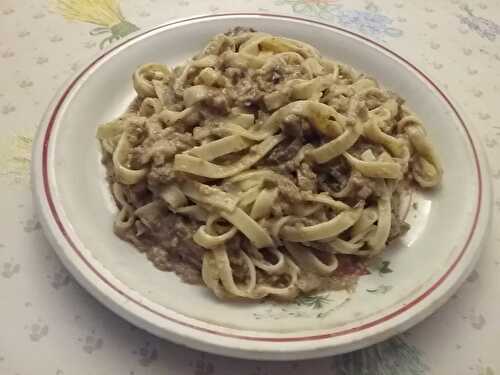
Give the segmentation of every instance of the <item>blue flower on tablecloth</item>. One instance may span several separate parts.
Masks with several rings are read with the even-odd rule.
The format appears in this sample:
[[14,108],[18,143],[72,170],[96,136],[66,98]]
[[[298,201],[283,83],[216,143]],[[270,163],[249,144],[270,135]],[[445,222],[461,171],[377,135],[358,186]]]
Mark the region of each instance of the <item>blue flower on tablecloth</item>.
[[334,357],[331,367],[335,375],[387,375],[391,374],[406,375],[424,375],[429,373],[430,369],[423,361],[420,354],[417,349],[407,343],[400,337],[396,337],[365,349]]
[[331,0],[275,0],[275,5],[286,5],[291,6],[292,12],[305,16],[318,18],[361,33],[376,39],[382,40],[385,36],[394,37],[399,37],[403,35],[403,31],[393,26],[394,20],[387,16],[380,13],[378,7],[374,6],[369,7],[363,10],[345,8],[342,4],[335,3]]
[[393,20],[386,16],[381,14],[363,10],[341,10],[335,15],[340,25],[351,28],[356,29],[362,33],[377,38],[386,35],[393,37],[398,37],[402,35],[402,30],[395,28],[389,26],[393,23]]
[[489,19],[482,17],[477,16],[473,14],[472,9],[468,5],[464,5],[460,8],[467,14],[465,15],[462,14],[458,16],[462,24],[464,24],[481,36],[483,38],[485,38],[492,42],[495,41],[497,36],[500,35],[500,25]]

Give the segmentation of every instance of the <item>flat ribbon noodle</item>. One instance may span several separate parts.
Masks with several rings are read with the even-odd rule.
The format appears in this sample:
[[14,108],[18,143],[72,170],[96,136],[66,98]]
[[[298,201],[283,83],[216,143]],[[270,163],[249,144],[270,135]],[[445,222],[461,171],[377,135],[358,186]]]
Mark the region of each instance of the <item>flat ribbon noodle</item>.
[[237,174],[249,168],[256,163],[268,153],[272,148],[283,140],[283,135],[277,135],[267,139],[260,143],[251,147],[249,153],[231,165],[225,166],[218,165],[204,160],[200,158],[185,154],[176,154],[174,161],[174,169],[176,170],[214,179],[219,179],[229,177]]
[[441,181],[442,173],[442,167],[438,157],[433,147],[429,141],[419,120],[414,116],[405,116],[398,124],[398,128],[403,129],[407,134],[411,143],[419,155],[419,165],[414,174],[416,181],[423,187],[431,187],[436,185]]
[[304,269],[315,273],[324,276],[328,276],[337,269],[338,265],[337,259],[334,254],[329,254],[331,262],[330,264],[324,263],[321,259],[314,255],[312,251],[306,247],[297,243],[285,242],[285,247],[296,261],[302,265]]
[[363,135],[374,142],[379,143],[383,145],[391,152],[393,156],[400,157],[404,156],[408,152],[406,143],[402,139],[398,139],[389,135],[385,133],[380,129],[380,125],[374,120],[370,120],[365,123],[363,130]]
[[217,248],[236,235],[237,231],[237,227],[233,227],[226,232],[222,234],[216,235],[211,234],[206,231],[206,226],[202,224],[198,229],[193,236],[193,241],[199,245],[207,249],[213,249]]
[[146,169],[142,169],[134,170],[126,166],[125,164],[131,147],[127,139],[127,135],[123,132],[116,148],[113,153],[113,162],[114,170],[116,175],[116,179],[120,182],[126,185],[131,185],[135,184],[145,178],[147,171]]
[[244,252],[240,252],[240,254],[243,258],[249,272],[249,278],[247,285],[237,286],[233,276],[233,273],[226,249],[222,246],[212,250],[215,262],[216,265],[219,271],[219,277],[226,290],[233,295],[241,297],[252,298],[253,296],[252,292],[255,288],[256,284],[256,280],[255,267],[249,257]]
[[232,211],[237,207],[238,199],[231,194],[227,193],[220,189],[192,180],[185,180],[181,185],[183,193],[193,200],[223,210]]
[[369,177],[380,178],[397,179],[401,179],[403,176],[401,165],[395,162],[373,161],[363,161],[354,157],[347,152],[344,152],[343,154],[347,161],[357,170],[363,175]]
[[379,199],[377,203],[378,211],[378,215],[377,228],[375,232],[368,240],[368,242],[373,249],[372,256],[379,254],[385,246],[386,243],[389,236],[391,224],[391,202],[388,196]]
[[286,226],[281,230],[281,236],[284,240],[292,242],[299,242],[314,241],[337,236],[352,226],[359,218],[362,212],[362,207],[349,210],[343,211],[332,219],[326,222],[314,225],[297,228]]
[[251,146],[253,143],[237,135],[230,136],[225,137],[188,150],[188,154],[196,156],[204,160],[209,161],[213,160],[219,157],[235,152],[241,151]]
[[115,183],[112,186],[113,195],[118,202],[121,207],[118,213],[115,218],[114,223],[114,227],[116,231],[121,232],[125,231],[132,226],[135,220],[133,212],[133,207],[127,202],[123,192],[123,188],[119,184]]
[[341,155],[349,149],[358,140],[361,133],[361,125],[358,123],[352,124],[346,127],[346,130],[340,136],[329,142],[309,152],[309,154],[316,162],[321,164],[329,161]]
[[254,246],[258,248],[267,247],[273,246],[273,240],[265,230],[252,218],[248,215],[241,209],[237,207],[231,212],[224,211],[220,211],[219,214],[225,219],[232,224],[250,240]]
[[141,65],[134,73],[133,76],[133,81],[134,87],[137,93],[141,97],[155,97],[156,93],[155,89],[152,83],[153,80],[163,80],[170,76],[171,72],[165,65],[153,63]]
[[[279,275],[285,273],[286,269],[286,264],[285,257],[282,252],[275,248],[269,248],[268,251],[277,259],[275,263],[271,263],[266,260],[261,256],[262,260],[255,257],[251,257],[252,260],[256,267],[262,270],[271,275]],[[258,248],[254,251],[258,252]]]

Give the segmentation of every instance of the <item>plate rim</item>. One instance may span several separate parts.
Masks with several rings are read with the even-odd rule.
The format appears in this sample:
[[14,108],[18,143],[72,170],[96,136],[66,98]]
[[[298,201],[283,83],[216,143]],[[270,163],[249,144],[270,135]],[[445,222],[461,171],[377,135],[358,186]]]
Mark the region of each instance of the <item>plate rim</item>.
[[[264,13],[251,13],[244,12],[214,14],[178,19],[149,28],[136,34],[99,54],[68,80],[54,97],[46,112],[38,129],[33,148],[32,172],[34,183],[33,193],[38,210],[42,215],[42,224],[45,232],[65,266],[76,272],[78,281],[93,295],[116,313],[128,320],[155,334],[189,346],[218,353],[248,358],[262,358],[263,351],[269,354],[267,358],[280,359],[300,358],[296,354],[305,349],[284,350],[284,348],[264,349],[255,345],[242,345],[241,341],[249,341],[274,343],[313,342],[330,341],[341,336],[346,337],[354,333],[369,332],[369,329],[398,317],[424,300],[444,283],[463,258],[470,244],[475,240],[478,244],[472,260],[467,266],[460,279],[438,295],[442,300],[430,304],[395,326],[408,328],[422,320],[433,312],[452,295],[450,291],[459,287],[478,259],[483,240],[487,237],[490,222],[491,208],[485,202],[491,200],[491,183],[487,178],[489,173],[487,161],[480,143],[472,127],[468,127],[463,115],[463,111],[457,109],[456,101],[452,101],[431,78],[420,69],[405,58],[387,47],[367,37],[343,28],[318,21],[294,16]],[[322,26],[358,39],[383,51],[413,71],[416,76],[426,81],[445,102],[461,125],[472,150],[477,177],[478,193],[473,222],[462,248],[447,270],[427,289],[402,307],[372,321],[347,329],[307,336],[284,337],[277,333],[272,337],[239,335],[201,327],[154,310],[126,293],[132,289],[124,291],[115,285],[96,269],[75,244],[57,211],[57,206],[52,197],[48,158],[52,130],[58,119],[66,99],[90,70],[102,60],[132,43],[164,29],[190,23],[230,17],[249,17],[278,19]],[[240,347],[230,348],[224,345],[219,346],[210,339],[202,340],[191,332],[180,333],[157,325],[141,316],[139,312],[132,312],[108,295],[111,290],[151,313],[192,330],[210,334],[238,340]],[[103,290],[90,280],[87,274],[76,265],[68,251],[74,251],[80,259],[110,290]],[[344,352],[349,345],[340,343],[329,348],[329,354]],[[301,358],[310,358],[318,356],[313,352],[326,346],[321,344],[305,353]],[[372,343],[385,339],[384,332],[374,332],[379,338],[370,337]],[[476,239],[479,220],[484,222],[480,237]],[[174,315],[182,315],[170,309]],[[186,317],[189,320],[202,321]]]

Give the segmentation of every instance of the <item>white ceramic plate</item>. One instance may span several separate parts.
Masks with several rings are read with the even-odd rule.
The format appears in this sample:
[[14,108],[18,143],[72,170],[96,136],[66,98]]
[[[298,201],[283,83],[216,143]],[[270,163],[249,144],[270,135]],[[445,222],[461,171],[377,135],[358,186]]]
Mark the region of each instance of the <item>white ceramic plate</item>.
[[[159,336],[202,350],[232,356],[260,359],[301,359],[341,353],[369,345],[403,331],[429,315],[447,300],[465,278],[478,258],[481,242],[488,229],[491,201],[487,166],[477,140],[452,103],[432,81],[406,60],[382,46],[361,36],[328,25],[290,17],[248,14],[199,17],[170,23],[139,34],[107,51],[90,63],[67,84],[56,97],[40,127],[34,151],[33,171],[36,201],[46,233],[63,262],[80,283],[99,300],[125,319]],[[372,75],[389,88],[401,94],[427,125],[428,133],[442,156],[445,172],[442,187],[435,192],[415,195],[416,207],[409,211],[410,231],[384,254],[392,273],[382,273],[376,270],[361,278],[355,293],[333,292],[287,305],[272,303],[227,303],[216,300],[205,288],[183,284],[174,274],[159,271],[129,244],[118,239],[111,230],[115,208],[106,184],[95,134],[97,125],[120,115],[134,96],[130,75],[138,65],[146,62],[181,63],[203,47],[209,37],[239,25],[302,40],[313,44],[325,55],[350,64]]]

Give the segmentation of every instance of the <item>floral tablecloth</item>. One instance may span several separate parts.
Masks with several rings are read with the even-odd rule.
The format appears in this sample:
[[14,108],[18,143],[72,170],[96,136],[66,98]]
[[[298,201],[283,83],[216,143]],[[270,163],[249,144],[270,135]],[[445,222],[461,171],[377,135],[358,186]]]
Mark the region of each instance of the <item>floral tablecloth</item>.
[[113,374],[130,375],[153,374],[233,375],[318,374],[363,375],[474,374],[489,375],[500,374],[500,228],[500,197],[495,200],[493,232],[477,268],[456,295],[437,313],[405,334],[369,348],[345,355],[310,361],[283,363],[247,361],[224,358],[187,349],[159,339],[132,326],[103,307],[81,288],[66,271],[45,239],[32,204],[29,173],[31,144],[38,123],[55,90],[88,58],[132,32],[177,18],[210,13],[250,11],[289,14],[316,19],[359,32],[388,46],[424,70],[459,102],[478,131],[486,148],[492,170],[494,188],[497,198],[500,187],[500,1],[422,0],[418,1],[390,0],[370,1],[354,0],[94,0],[1,0],[0,5],[0,375],[56,374]]

